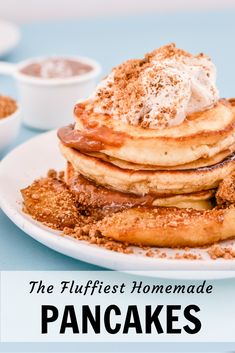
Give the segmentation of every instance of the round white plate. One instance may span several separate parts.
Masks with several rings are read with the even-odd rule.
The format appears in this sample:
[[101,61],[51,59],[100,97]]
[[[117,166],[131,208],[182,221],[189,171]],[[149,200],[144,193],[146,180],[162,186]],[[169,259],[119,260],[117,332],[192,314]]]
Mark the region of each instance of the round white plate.
[[[0,164],[0,205],[7,216],[20,228],[26,233],[45,245],[55,250],[64,254],[83,261],[107,268],[125,271],[154,271],[150,276],[177,278],[223,278],[235,276],[235,272],[234,274],[226,272],[235,270],[235,260],[211,260],[205,250],[198,249],[192,250],[196,253],[201,253],[203,260],[178,260],[166,258],[151,258],[144,255],[142,250],[134,248],[134,254],[123,254],[101,248],[83,241],[79,241],[69,237],[60,236],[59,233],[48,228],[33,220],[28,216],[22,212],[22,201],[20,190],[30,184],[33,180],[46,175],[48,170],[52,168],[62,170],[65,166],[65,162],[59,151],[55,130],[38,136],[30,140],[13,150]],[[169,255],[174,255],[178,250],[163,249]],[[199,271],[194,276],[187,270]],[[232,241],[225,243],[230,246],[234,246]],[[185,271],[185,274],[179,273],[176,271]],[[169,271],[163,273],[157,271]]]
[[20,37],[20,32],[19,28],[15,25],[9,22],[2,20],[0,20],[0,57],[1,57],[7,54],[12,50],[13,50],[18,43],[19,43]]

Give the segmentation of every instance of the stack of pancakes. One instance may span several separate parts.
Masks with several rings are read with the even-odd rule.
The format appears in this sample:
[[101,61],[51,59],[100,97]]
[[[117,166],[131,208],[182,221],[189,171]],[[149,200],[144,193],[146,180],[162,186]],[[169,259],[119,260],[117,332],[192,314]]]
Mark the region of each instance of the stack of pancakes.
[[[195,113],[187,117],[181,125],[159,130],[147,129],[137,126],[126,125],[104,114],[94,113],[92,105],[89,101],[77,104],[75,108],[75,124],[59,130],[58,135],[61,141],[60,146],[62,152],[68,162],[66,177],[66,181],[69,187],[76,195],[79,202],[89,212],[97,212],[103,215],[111,215],[116,222],[122,219],[119,229],[103,229],[103,233],[111,237],[128,241],[161,246],[201,245],[208,243],[208,237],[198,238],[192,242],[187,239],[179,239],[179,233],[172,240],[172,221],[194,215],[202,219],[211,215],[214,210],[210,211],[215,205],[215,194],[220,183],[235,171],[235,107],[234,100],[220,100],[212,107],[202,112]],[[163,240],[157,233],[155,224],[154,233],[144,231],[152,217],[151,212],[161,212],[161,220],[163,229],[159,229],[164,235]],[[130,235],[137,220],[140,216],[143,221],[139,230],[138,236]],[[215,236],[211,233],[209,238],[215,240],[223,238],[222,234],[218,231]],[[231,238],[235,233],[234,224],[226,236]],[[133,224],[124,226],[130,216]],[[127,209],[132,209],[128,214]],[[200,229],[195,229],[196,234]],[[192,237],[188,233],[187,238]]]
[[[75,195],[80,206],[89,214],[97,215],[99,228],[102,234],[118,240],[157,246],[193,246],[206,244],[235,235],[235,216],[232,198],[233,182],[228,181],[235,170],[235,100],[220,99],[215,83],[216,77],[215,67],[209,58],[203,54],[194,56],[170,44],[145,55],[144,59],[131,59],[116,67],[100,84],[90,98],[77,104],[74,111],[75,124],[60,129],[58,133],[61,150],[67,161],[66,183]],[[230,195],[228,199],[223,195]]]

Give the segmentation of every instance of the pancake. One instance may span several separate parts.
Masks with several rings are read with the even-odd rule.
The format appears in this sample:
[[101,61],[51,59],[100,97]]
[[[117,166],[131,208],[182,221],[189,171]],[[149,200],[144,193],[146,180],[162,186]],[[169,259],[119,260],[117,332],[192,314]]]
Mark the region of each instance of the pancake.
[[202,211],[192,209],[162,208],[149,209],[144,207],[138,208],[134,208],[117,213],[105,218],[97,223],[97,227],[102,235],[121,242],[126,242],[132,244],[140,244],[146,246],[169,247],[175,248],[180,247],[198,247],[207,245],[231,238],[235,237],[235,206],[230,206],[227,208]]
[[163,166],[143,165],[133,163],[122,160],[106,155],[103,153],[97,152],[91,153],[87,153],[89,156],[96,157],[102,160],[110,163],[114,165],[123,169],[138,170],[179,170],[196,169],[198,168],[211,166],[216,164],[222,161],[234,152],[235,152],[235,143],[232,146],[210,158],[202,158],[194,162],[189,163],[181,165],[164,167]]
[[141,196],[120,192],[100,186],[89,180],[85,179],[82,175],[75,171],[72,165],[68,162],[65,176],[65,180],[70,190],[75,196],[79,204],[83,206],[86,211],[91,212],[95,209],[100,209],[100,213],[103,214],[116,212],[121,210],[138,206],[144,206],[151,207],[155,206],[168,207],[188,208],[201,209],[212,209],[212,203],[210,200],[214,195],[216,191],[212,190],[183,195],[172,195],[168,197],[157,198],[152,195]]
[[222,180],[235,171],[235,153],[231,155],[223,161],[213,166],[187,170],[172,170],[150,171],[134,171],[120,168],[104,161],[100,159],[83,154],[73,149],[60,144],[60,149],[66,160],[72,164],[74,169],[85,177],[92,180],[98,184],[121,192],[142,195],[152,194],[156,196],[166,195],[191,193],[216,188]]
[[175,126],[163,129],[148,129],[137,126],[133,126],[123,123],[111,116],[94,113],[89,102],[77,104],[75,108],[75,129],[63,128],[59,130],[58,136],[66,146],[75,148],[85,153],[90,152],[101,152],[109,156],[132,163],[159,166],[175,166],[193,162],[203,158],[210,158],[232,146],[235,142],[235,132],[234,128],[235,124],[234,103],[224,100],[219,100],[213,107],[202,112],[195,113],[187,117],[179,126]]

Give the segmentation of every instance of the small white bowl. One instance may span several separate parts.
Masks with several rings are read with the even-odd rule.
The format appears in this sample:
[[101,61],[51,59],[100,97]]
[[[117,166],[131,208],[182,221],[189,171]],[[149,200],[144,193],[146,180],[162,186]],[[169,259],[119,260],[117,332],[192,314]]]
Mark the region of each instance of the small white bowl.
[[8,146],[12,143],[13,143],[17,136],[18,135],[21,123],[21,112],[19,106],[16,111],[12,114],[7,117],[0,119],[0,153],[4,152]]
[[73,110],[74,106],[78,100],[87,98],[93,91],[97,83],[97,78],[101,71],[101,67],[99,63],[92,59],[78,56],[63,56],[64,59],[70,59],[77,60],[82,63],[90,65],[92,67],[91,71],[80,75],[67,78],[60,78],[46,79],[27,75],[21,72],[21,69],[30,64],[50,57],[33,58],[23,61],[17,64],[8,63],[4,62],[0,62],[0,74],[12,75],[16,80],[18,86],[19,94],[22,110],[22,117],[23,123],[30,127],[42,130],[46,130],[55,129],[61,126],[69,124],[73,119]]

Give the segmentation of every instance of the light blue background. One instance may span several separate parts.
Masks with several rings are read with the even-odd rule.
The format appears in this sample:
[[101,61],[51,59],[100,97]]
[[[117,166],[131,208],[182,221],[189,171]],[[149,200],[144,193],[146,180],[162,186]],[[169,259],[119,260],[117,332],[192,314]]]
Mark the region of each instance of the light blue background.
[[[235,47],[234,43],[235,33],[235,10],[227,11],[166,14],[132,17],[116,17],[63,22],[30,24],[22,26],[22,41],[16,50],[6,59],[15,62],[31,56],[54,54],[74,54],[90,56],[98,60],[103,65],[103,74],[107,73],[113,66],[130,57],[138,57],[158,46],[174,41],[182,48],[197,53],[202,51],[209,54],[213,58],[218,70],[218,85],[222,97],[235,97]],[[0,270],[96,270],[100,268],[74,260],[53,251],[36,242],[21,231],[0,211]],[[86,351],[108,352],[127,351],[135,352],[176,351],[180,352],[197,351],[225,351],[235,349],[235,345],[229,344],[168,344],[164,345],[144,344],[97,345],[92,343],[89,345],[57,344],[10,344],[0,346],[0,351],[43,351],[47,352]],[[0,77],[0,92],[16,96],[14,83],[8,78]],[[38,132],[22,127],[20,135],[14,145],[17,145],[31,137],[35,136]],[[222,290],[229,290],[230,286],[235,285],[234,280],[226,280],[219,283]]]

